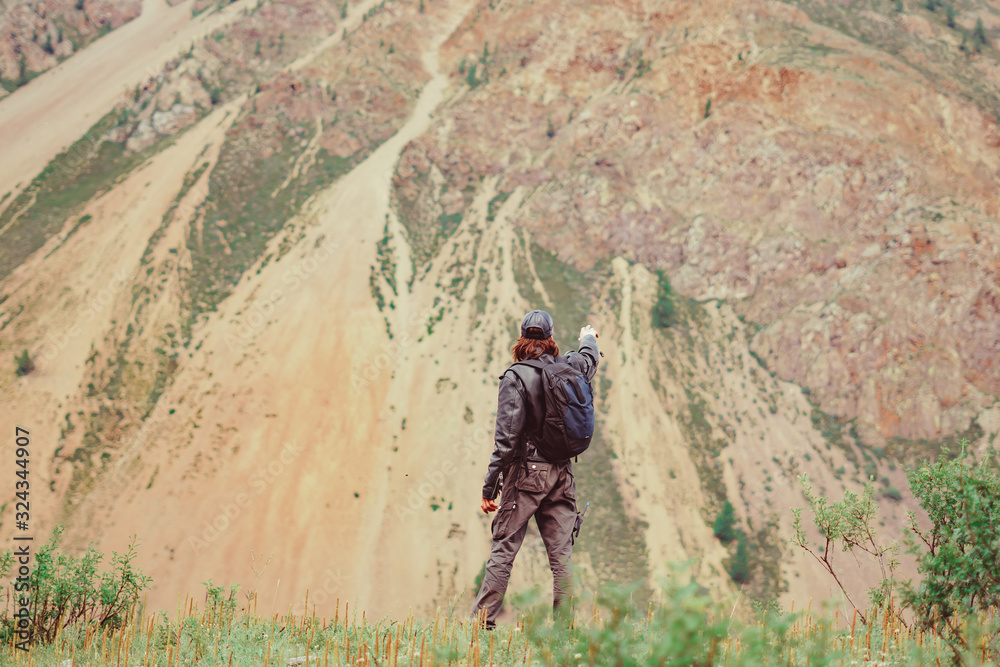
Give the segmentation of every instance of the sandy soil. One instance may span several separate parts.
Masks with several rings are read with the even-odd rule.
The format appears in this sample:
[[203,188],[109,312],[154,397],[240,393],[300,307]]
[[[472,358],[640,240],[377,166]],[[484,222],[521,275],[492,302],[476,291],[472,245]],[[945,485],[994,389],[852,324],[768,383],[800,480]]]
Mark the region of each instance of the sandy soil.
[[219,11],[191,18],[192,0],[169,7],[164,0],[144,0],[142,15],[100,39],[0,102],[0,197],[11,191],[17,192],[26,187],[49,161],[79,138],[137,84],[158,72],[164,64],[197,39],[235,19],[251,1],[240,0]]

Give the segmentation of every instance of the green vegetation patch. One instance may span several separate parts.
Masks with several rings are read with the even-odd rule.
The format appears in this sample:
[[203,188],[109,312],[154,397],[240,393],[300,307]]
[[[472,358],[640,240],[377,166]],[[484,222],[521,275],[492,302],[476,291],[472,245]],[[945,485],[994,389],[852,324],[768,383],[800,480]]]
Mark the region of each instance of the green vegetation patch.
[[245,272],[262,257],[267,244],[298,211],[308,198],[348,171],[375,148],[372,144],[349,158],[337,157],[320,148],[313,164],[306,172],[286,183],[289,173],[305,148],[298,138],[287,137],[279,141],[274,152],[265,157],[258,155],[258,145],[247,128],[241,135],[227,141],[210,176],[206,210],[201,232],[189,234],[188,245],[193,261],[187,284],[188,308],[192,317],[214,309],[231,291]]
[[598,423],[591,446],[573,465],[577,484],[578,506],[581,512],[587,502],[591,503],[586,515],[576,547],[589,555],[599,581],[602,585],[611,583],[620,585],[635,582],[643,582],[637,590],[638,597],[646,601],[651,592],[646,583],[649,577],[648,556],[644,537],[648,524],[628,516],[612,463],[614,456],[610,444],[602,435],[603,425]]
[[[121,145],[103,139],[124,120],[119,111],[112,111],[99,120],[83,137],[51,161],[45,168],[0,216],[0,229],[5,229],[0,247],[0,279],[5,278],[30,255],[43,246],[48,239],[62,229],[67,220],[77,215],[84,204],[106,191],[150,156],[163,148],[164,139],[138,153],[126,154]],[[87,221],[77,220],[77,227]]]
[[972,419],[969,426],[963,431],[938,439],[921,439],[911,440],[899,438],[891,438],[885,448],[885,454],[892,459],[913,465],[925,461],[934,460],[941,452],[949,451],[952,458],[956,457],[963,441],[978,443],[984,435],[984,431],[976,419]]
[[678,422],[699,476],[702,488],[706,495],[707,505],[700,510],[707,524],[713,524],[713,518],[723,512],[727,499],[726,486],[723,477],[723,466],[719,456],[728,443],[722,438],[715,438],[713,428],[708,419],[710,411],[704,398],[699,394],[689,389],[685,389],[688,400],[688,411],[679,415]]
[[[578,344],[579,328],[588,323],[588,317],[595,298],[592,287],[610,274],[608,268],[602,265],[585,274],[563,262],[554,254],[536,243],[532,243],[527,250],[520,243],[515,246],[514,273],[520,292],[529,302],[532,308],[547,310],[554,320],[554,339],[565,344],[559,348],[563,352],[576,348]],[[536,274],[551,302],[551,307],[547,306],[534,286],[534,281],[528,266],[528,252]]]

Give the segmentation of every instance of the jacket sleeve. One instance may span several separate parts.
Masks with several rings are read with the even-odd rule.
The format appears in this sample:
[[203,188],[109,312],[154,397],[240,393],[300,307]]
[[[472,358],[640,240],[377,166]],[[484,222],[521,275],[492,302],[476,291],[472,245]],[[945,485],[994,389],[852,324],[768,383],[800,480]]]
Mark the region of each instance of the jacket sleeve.
[[482,497],[493,500],[498,494],[499,474],[508,470],[514,458],[518,444],[518,439],[524,427],[526,419],[526,408],[520,383],[514,373],[506,373],[502,378],[500,383],[495,435],[495,444],[484,482]]
[[575,351],[571,351],[566,354],[566,358],[567,362],[579,371],[585,374],[588,380],[592,379],[596,372],[599,361],[599,352],[596,339],[593,335],[589,334],[583,337],[579,350]]

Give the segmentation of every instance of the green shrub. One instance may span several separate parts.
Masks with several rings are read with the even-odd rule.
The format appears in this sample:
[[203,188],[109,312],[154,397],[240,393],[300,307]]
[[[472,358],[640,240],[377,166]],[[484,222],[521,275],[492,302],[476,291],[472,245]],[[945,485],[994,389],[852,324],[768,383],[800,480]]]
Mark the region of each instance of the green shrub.
[[[946,448],[935,463],[926,463],[906,473],[910,487],[928,516],[931,526],[921,529],[914,512],[909,512],[911,532],[910,551],[918,556],[917,567],[922,577],[917,585],[907,582],[903,587],[903,604],[912,609],[921,628],[932,630],[957,651],[969,649],[971,643],[966,620],[970,613],[1000,608],[1000,541],[997,537],[997,527],[1000,523],[1000,478],[988,457],[975,464],[963,446],[961,455],[949,461]],[[994,627],[989,638],[992,659],[1000,658],[1000,631]]]
[[902,494],[900,490],[894,486],[890,485],[882,491],[882,496],[890,499],[896,501],[902,501]]
[[746,582],[749,578],[748,553],[746,539],[744,534],[740,532],[737,538],[737,548],[735,553],[729,561],[727,565],[727,570],[731,578],[735,583],[742,584]]
[[[57,526],[48,542],[37,550],[28,580],[28,589],[11,596],[11,601],[25,595],[30,599],[29,629],[34,642],[51,643],[60,629],[76,625],[94,626],[101,631],[116,631],[130,621],[139,599],[139,593],[148,586],[150,579],[133,566],[136,542],[134,537],[125,554],[112,553],[110,570],[102,572],[98,570],[103,555],[91,546],[80,556],[72,556],[57,551],[63,527]],[[0,636],[7,640],[13,635],[16,622],[9,607],[0,614]],[[7,577],[13,562],[13,553],[8,551],[0,555],[0,576]]]
[[801,522],[801,509],[792,509],[794,536],[792,542],[814,558],[833,578],[850,604],[854,607],[863,623],[868,623],[868,615],[850,596],[835,568],[831,558],[838,544],[846,551],[865,553],[878,563],[882,577],[882,584],[868,593],[876,607],[886,600],[895,583],[894,573],[899,564],[894,555],[899,551],[895,544],[882,542],[875,528],[875,517],[878,506],[875,500],[875,486],[872,478],[867,482],[861,495],[846,490],[843,499],[838,502],[831,502],[826,498],[814,493],[806,475],[801,475],[799,479],[804,495],[813,514],[813,521],[821,536],[820,544],[815,548],[809,543]]
[[829,664],[843,657],[826,630],[818,627],[813,635],[791,632],[796,617],[775,611],[769,614],[767,625],[745,625],[733,618],[729,610],[713,601],[706,588],[680,570],[663,587],[663,603],[638,606],[635,601],[636,585],[604,588],[593,601],[578,604],[577,619],[584,608],[590,619],[571,626],[561,620],[547,622],[549,606],[540,600],[523,611],[524,629],[534,660],[523,663],[575,667],[583,665],[596,666],[708,665],[757,666],[767,664],[793,664],[789,657],[794,654],[798,663],[816,666]]
[[[905,470],[909,487],[926,513],[929,526],[922,528],[915,512],[909,512],[909,549],[916,557],[920,582],[895,582],[897,545],[883,543],[876,534],[876,509],[873,481],[869,481],[861,495],[848,491],[837,504],[814,494],[804,475],[800,479],[817,527],[824,541],[814,550],[807,542],[801,524],[801,510],[793,510],[795,537],[792,541],[814,557],[834,578],[865,624],[882,608],[888,614],[899,614],[891,605],[892,596],[898,587],[903,609],[911,610],[917,631],[935,633],[951,652],[955,664],[963,663],[970,655],[979,656],[983,661],[1000,659],[1000,619],[995,619],[995,610],[1000,608],[1000,542],[995,528],[1000,524],[1000,482],[994,453],[975,464],[966,449],[969,440],[961,440],[961,454],[951,460],[945,447],[936,462]],[[882,570],[882,582],[868,592],[874,608],[866,614],[853,602],[830,558],[837,542],[846,550],[863,552],[877,560]]]
[[205,609],[207,622],[211,626],[226,627],[232,624],[237,607],[237,601],[236,596],[239,586],[231,585],[227,594],[225,586],[214,586],[210,579],[203,584],[206,588],[206,605]]
[[16,372],[17,376],[24,376],[29,374],[35,370],[35,364],[33,359],[27,350],[25,348],[20,355],[15,355],[15,360],[17,367]]

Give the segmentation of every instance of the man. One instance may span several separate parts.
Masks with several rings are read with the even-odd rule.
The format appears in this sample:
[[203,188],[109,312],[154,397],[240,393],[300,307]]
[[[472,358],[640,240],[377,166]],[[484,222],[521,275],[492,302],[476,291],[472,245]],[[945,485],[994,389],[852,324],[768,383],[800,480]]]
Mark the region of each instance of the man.
[[[501,376],[495,434],[495,446],[484,483],[481,508],[486,513],[498,511],[492,523],[492,547],[482,584],[473,608],[473,616],[480,620],[485,616],[486,629],[493,629],[508,583],[513,562],[525,536],[529,519],[533,516],[545,545],[553,575],[554,609],[559,612],[570,595],[570,566],[574,526],[577,518],[576,493],[571,460],[548,461],[538,453],[533,438],[537,438],[543,416],[544,400],[540,370],[529,366],[514,364]],[[544,363],[561,361],[570,365],[590,380],[596,372],[598,362],[597,331],[588,325],[580,329],[580,350],[559,358],[559,348],[552,339],[553,325],[551,315],[536,309],[524,316],[521,326],[521,336],[512,350],[515,362],[537,359]],[[499,506],[496,501],[501,482],[504,489]]]

